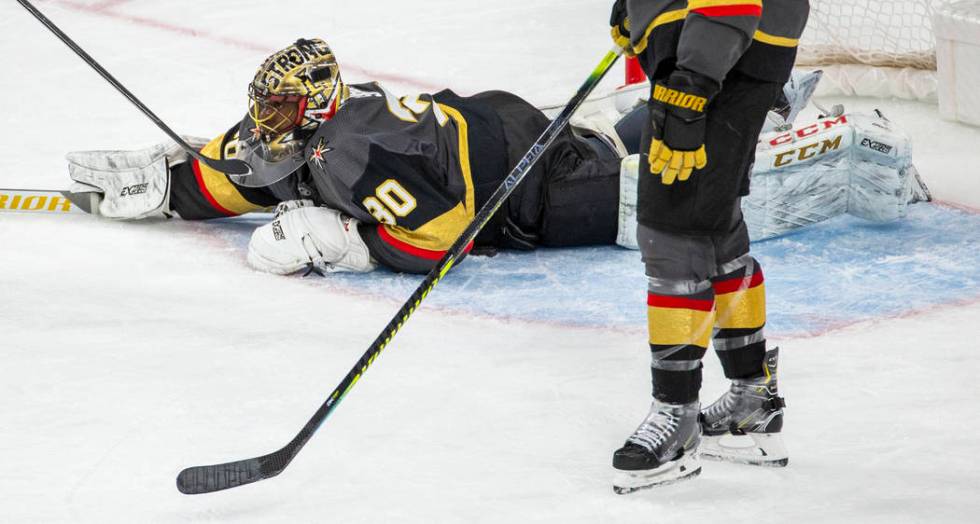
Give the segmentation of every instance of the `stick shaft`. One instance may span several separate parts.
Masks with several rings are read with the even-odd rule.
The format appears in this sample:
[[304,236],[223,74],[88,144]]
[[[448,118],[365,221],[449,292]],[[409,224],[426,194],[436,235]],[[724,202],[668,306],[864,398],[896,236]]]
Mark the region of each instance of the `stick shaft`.
[[246,163],[236,160],[216,160],[208,158],[202,155],[188,144],[112,75],[84,50],[27,0],[17,0],[23,7],[73,51],[87,64],[91,67],[161,129],[168,136],[190,155],[199,161],[221,171],[234,174],[247,174],[250,170]]
[[621,50],[617,48],[608,52],[558,116],[549,125],[528,152],[513,169],[442,258],[429,273],[340,383],[299,432],[286,446],[265,456],[228,463],[187,468],[178,475],[177,482],[178,489],[185,494],[207,493],[239,486],[275,476],[282,472],[387,346],[395,335],[439,281],[443,278],[463,254],[465,249],[527,174],[545,150],[566,126],[575,111],[598,84],[620,55]]

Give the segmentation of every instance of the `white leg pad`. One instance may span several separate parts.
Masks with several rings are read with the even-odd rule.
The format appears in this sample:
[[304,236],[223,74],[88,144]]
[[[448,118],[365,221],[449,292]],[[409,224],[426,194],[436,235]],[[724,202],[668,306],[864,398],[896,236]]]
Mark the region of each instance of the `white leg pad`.
[[636,236],[637,230],[637,203],[638,173],[640,161],[640,156],[636,154],[625,157],[621,162],[620,177],[620,192],[618,230],[616,242],[619,246],[634,250],[639,249]]

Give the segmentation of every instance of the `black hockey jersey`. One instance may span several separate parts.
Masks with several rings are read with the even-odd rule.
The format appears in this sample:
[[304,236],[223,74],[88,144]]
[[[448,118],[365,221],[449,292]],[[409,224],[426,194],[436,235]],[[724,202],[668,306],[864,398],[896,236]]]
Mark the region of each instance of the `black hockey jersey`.
[[[183,218],[190,219],[237,215],[274,205],[278,201],[306,198],[351,215],[362,223],[360,231],[374,258],[386,266],[405,271],[425,271],[440,258],[474,217],[478,205],[477,192],[482,177],[470,167],[469,119],[477,119],[482,135],[499,135],[483,142],[501,150],[490,156],[506,162],[506,140],[491,116],[484,118],[437,101],[442,93],[450,100],[459,98],[447,91],[435,95],[397,97],[376,83],[348,86],[349,96],[332,119],[320,125],[306,145],[306,166],[269,188],[244,188],[233,183],[225,175],[195,161],[174,174],[171,205]],[[223,158],[235,156],[238,125],[203,148],[204,155]],[[494,169],[506,173],[506,164]]]
[[734,69],[759,80],[782,83],[788,80],[796,56],[798,41],[805,27],[809,12],[809,2],[805,0],[626,0],[631,29],[631,45],[648,75],[658,79],[666,77],[676,66],[705,75],[721,84],[729,71]]

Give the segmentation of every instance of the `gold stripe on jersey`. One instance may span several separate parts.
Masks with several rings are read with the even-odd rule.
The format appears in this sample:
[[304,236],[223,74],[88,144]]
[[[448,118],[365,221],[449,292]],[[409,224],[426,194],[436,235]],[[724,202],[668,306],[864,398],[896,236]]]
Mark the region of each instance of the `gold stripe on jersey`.
[[665,12],[659,15],[649,24],[644,33],[643,37],[638,44],[634,46],[634,54],[641,54],[646,48],[650,35],[655,28],[671,23],[684,20],[689,12],[687,8],[683,8]]
[[[468,214],[468,218],[471,220],[475,214],[475,194],[472,177],[469,154],[468,137],[468,126],[464,117],[456,109],[441,103],[436,104],[443,112],[451,117],[457,123],[460,166],[463,177],[466,190],[464,207]],[[454,236],[452,240],[456,240]]]
[[754,35],[754,40],[767,44],[775,46],[792,48],[797,47],[799,43],[799,39],[778,36],[769,34],[757,29]]
[[461,202],[452,209],[428,222],[415,230],[411,230],[398,226],[383,225],[383,226],[391,236],[414,247],[432,251],[445,251],[449,249],[462,231],[469,225],[473,217],[473,211],[465,209]]
[[[201,189],[207,191],[215,202],[224,209],[236,214],[243,214],[260,209],[264,207],[253,203],[245,199],[224,173],[213,169],[198,161],[200,176],[199,182],[204,185]],[[221,146],[225,135],[223,134],[214,139],[200,150],[202,155],[212,158],[222,158]]]

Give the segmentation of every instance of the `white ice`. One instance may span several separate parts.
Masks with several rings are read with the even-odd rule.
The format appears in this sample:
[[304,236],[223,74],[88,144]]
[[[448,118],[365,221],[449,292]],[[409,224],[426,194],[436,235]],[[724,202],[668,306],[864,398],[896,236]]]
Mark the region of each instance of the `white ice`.
[[[980,317],[978,297],[897,318],[884,318],[807,338],[782,339],[781,385],[788,402],[785,435],[792,463],[782,471],[708,463],[697,481],[623,497],[611,492],[610,455],[646,413],[649,395],[648,355],[642,324],[632,330],[573,327],[422,308],[282,476],[227,492],[191,497],[178,494],[173,478],[185,466],[244,458],[272,451],[289,440],[367,347],[400,303],[250,271],[239,248],[216,237],[206,223],[112,223],[92,217],[75,218],[1,214],[0,233],[0,522],[688,522],[977,522],[980,518],[977,401],[980,395],[974,331]],[[322,36],[330,41],[350,81],[378,78],[403,93],[452,86],[463,94],[496,87],[512,90],[537,103],[557,103],[572,93],[607,49],[608,0],[362,2],[222,0],[114,1],[48,0],[37,5],[178,132],[212,136],[232,124],[244,112],[246,83],[263,57],[300,36]],[[0,187],[65,188],[64,154],[69,150],[140,147],[163,139],[162,134],[13,1],[0,5],[0,123]],[[980,208],[980,131],[937,119],[934,106],[859,99],[858,108],[880,107],[912,133],[920,169],[940,200]],[[724,388],[719,365],[707,356],[704,397],[711,398]]]

